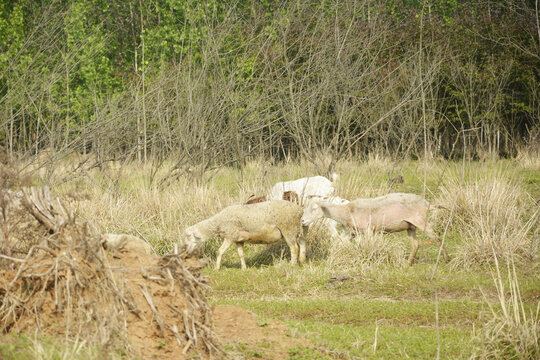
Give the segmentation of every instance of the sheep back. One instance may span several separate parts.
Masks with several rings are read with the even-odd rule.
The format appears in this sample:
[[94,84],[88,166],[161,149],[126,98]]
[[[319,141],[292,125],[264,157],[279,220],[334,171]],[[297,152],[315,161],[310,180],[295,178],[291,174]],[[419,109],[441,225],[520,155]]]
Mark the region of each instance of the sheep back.
[[330,180],[323,176],[316,176],[312,177],[308,177],[290,181],[276,183],[272,188],[268,197],[273,200],[282,199],[284,192],[293,191],[298,195],[303,203],[308,195],[312,195],[329,196],[335,192],[335,188]]
[[303,213],[303,208],[294,203],[283,200],[273,200],[265,202],[248,205],[235,205],[227,207],[214,216],[213,223],[217,225],[217,232],[219,236],[233,239],[238,236],[238,231],[244,231],[250,233],[259,233],[263,227],[269,225],[276,225],[284,237],[290,237],[297,236],[301,230],[301,225],[300,220]]
[[105,249],[110,249],[132,251],[150,255],[153,255],[154,253],[152,246],[142,239],[132,235],[124,234],[116,234],[108,233],[101,235],[101,243]]

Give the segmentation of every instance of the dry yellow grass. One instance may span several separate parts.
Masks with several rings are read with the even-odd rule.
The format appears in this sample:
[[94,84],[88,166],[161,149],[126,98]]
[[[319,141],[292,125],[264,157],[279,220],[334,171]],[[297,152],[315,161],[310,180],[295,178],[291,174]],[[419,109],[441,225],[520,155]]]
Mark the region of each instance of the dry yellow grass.
[[[460,163],[435,162],[430,163],[410,162],[397,162],[377,156],[370,156],[367,161],[347,160],[339,163],[336,170],[340,176],[336,184],[338,195],[349,199],[378,196],[392,192],[412,192],[421,194],[424,186],[423,171],[427,170],[426,195],[431,202],[454,210],[450,212],[442,210],[431,213],[438,232],[442,236],[449,220],[447,241],[454,259],[452,263],[456,268],[474,266],[492,260],[491,245],[496,249],[496,254],[505,258],[530,259],[538,253],[538,242],[533,235],[538,212],[531,211],[531,198],[513,169],[498,163],[484,163],[468,164],[464,169]],[[169,252],[180,238],[184,228],[212,215],[228,205],[244,203],[252,194],[259,195],[265,194],[275,182],[315,175],[314,169],[306,162],[273,165],[265,160],[252,160],[242,171],[232,168],[222,168],[207,175],[198,183],[186,175],[161,188],[156,185],[167,174],[163,167],[156,170],[151,163],[145,166],[135,163],[125,164],[118,169],[91,169],[62,184],[59,192],[87,194],[86,199],[76,203],[81,217],[93,220],[103,231],[125,233],[144,237],[161,253]],[[365,235],[348,244],[335,245],[324,232],[312,230],[307,238],[312,258],[327,260],[329,264],[347,264],[351,266],[386,263],[400,265],[399,253],[409,245],[406,236],[395,239],[379,234]],[[396,174],[404,174],[405,184],[391,184],[387,179]],[[278,249],[269,255],[276,257],[280,254]],[[47,179],[53,182],[60,176],[56,177]]]

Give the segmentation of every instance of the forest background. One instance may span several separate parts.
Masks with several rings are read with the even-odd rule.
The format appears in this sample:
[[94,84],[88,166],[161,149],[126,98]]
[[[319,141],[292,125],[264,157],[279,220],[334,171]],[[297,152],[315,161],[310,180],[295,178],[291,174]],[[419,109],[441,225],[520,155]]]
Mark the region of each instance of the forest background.
[[49,155],[93,153],[98,164],[112,160],[137,159],[141,161],[175,159],[168,167],[169,171],[202,173],[223,165],[242,167],[251,156],[268,159],[303,158],[314,164],[320,173],[331,173],[338,159],[375,152],[394,158],[444,157],[448,159],[465,156],[475,159],[511,157],[538,144],[540,109],[540,32],[538,1],[459,1],[455,0],[407,1],[347,0],[343,1],[87,0],[31,0],[0,1],[0,141],[11,154],[35,154],[46,149]]

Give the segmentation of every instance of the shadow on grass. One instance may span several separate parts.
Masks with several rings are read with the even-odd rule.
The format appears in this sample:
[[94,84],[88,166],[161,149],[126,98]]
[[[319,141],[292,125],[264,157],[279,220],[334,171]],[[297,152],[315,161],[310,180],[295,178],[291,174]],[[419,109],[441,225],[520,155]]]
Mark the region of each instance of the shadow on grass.
[[[290,261],[290,251],[285,242],[274,244],[268,248],[262,245],[252,245],[248,244],[244,247],[246,263],[247,267],[259,268],[261,267],[274,265],[280,261]],[[214,238],[206,242],[202,247],[200,251],[201,256],[208,257],[214,263],[217,256],[217,252],[222,243],[222,240]],[[234,245],[227,250],[223,256],[222,267],[231,268],[240,268],[240,260]]]

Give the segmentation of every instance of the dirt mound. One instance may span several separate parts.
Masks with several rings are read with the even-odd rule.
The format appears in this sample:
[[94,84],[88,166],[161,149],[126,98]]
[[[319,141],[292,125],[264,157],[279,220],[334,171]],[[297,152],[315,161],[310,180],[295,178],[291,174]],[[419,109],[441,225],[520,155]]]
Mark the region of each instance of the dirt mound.
[[197,261],[186,258],[185,253],[161,257],[129,252],[120,253],[104,251],[92,226],[77,223],[59,202],[51,201],[46,192],[32,192],[33,196],[26,196],[28,210],[51,232],[39,245],[32,246],[25,258],[2,257],[16,266],[0,269],[0,308],[1,328],[4,333],[36,333],[69,339],[83,339],[90,345],[101,345],[105,354],[111,351],[128,352],[129,357],[156,358],[183,358],[186,354],[196,352],[203,357],[219,358],[225,355],[213,331],[213,318],[205,297],[207,279],[200,275],[201,266]]

